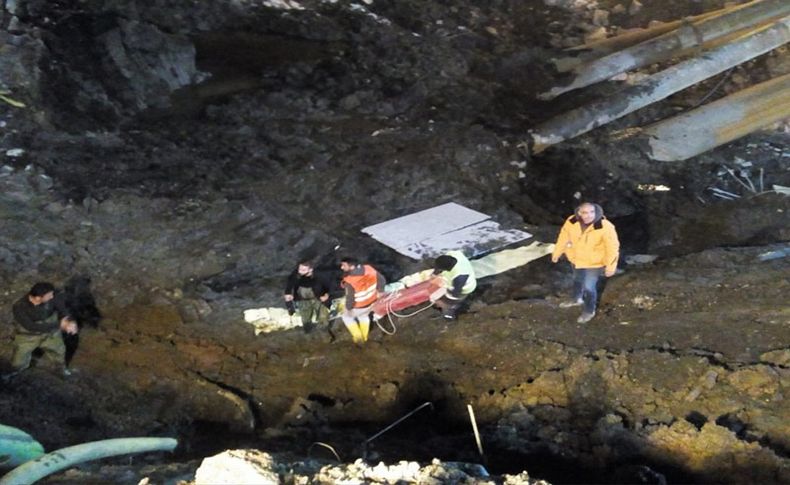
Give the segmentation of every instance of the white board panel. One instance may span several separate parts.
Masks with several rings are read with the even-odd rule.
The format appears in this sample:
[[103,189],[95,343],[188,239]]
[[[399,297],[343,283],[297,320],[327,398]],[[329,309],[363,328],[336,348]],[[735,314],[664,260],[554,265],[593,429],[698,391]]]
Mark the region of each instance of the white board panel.
[[368,234],[382,243],[399,251],[407,246],[489,219],[488,215],[473,210],[452,202],[421,211],[363,228],[362,232]]
[[400,253],[415,259],[433,258],[452,250],[460,250],[469,258],[473,258],[520,241],[530,238],[532,234],[522,231],[513,229],[503,230],[498,223],[488,220],[415,242],[402,247],[393,247]]
[[418,260],[435,257],[452,250],[461,250],[468,257],[473,258],[529,238],[532,234],[514,229],[501,229],[499,224],[491,220],[489,216],[452,202],[363,228],[362,232],[370,235],[375,239],[402,254]]

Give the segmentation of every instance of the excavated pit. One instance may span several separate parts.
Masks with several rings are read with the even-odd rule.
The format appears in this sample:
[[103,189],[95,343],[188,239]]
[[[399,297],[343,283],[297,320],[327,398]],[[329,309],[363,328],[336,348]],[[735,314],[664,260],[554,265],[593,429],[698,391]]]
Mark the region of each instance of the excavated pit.
[[[298,459],[310,456],[331,464],[333,447],[345,463],[355,459],[484,462],[492,474],[521,472],[556,483],[697,483],[787,483],[790,440],[788,313],[790,199],[765,188],[790,184],[786,130],[756,134],[679,164],[649,162],[640,147],[615,132],[687,108],[718,88],[716,78],[583,137],[531,156],[523,148],[529,127],[617,87],[609,83],[547,103],[534,98],[559,80],[547,61],[559,52],[557,39],[579,38],[591,8],[563,2],[374,2],[370,15],[338,5],[306,1],[307,11],[286,11],[250,6],[129,4],[107,11],[72,1],[43,4],[24,1],[3,9],[16,8],[17,27],[3,31],[5,45],[29,46],[31,80],[13,92],[31,107],[20,111],[0,102],[3,150],[22,149],[1,171],[0,302],[7,308],[36,280],[88,276],[92,298],[72,361],[81,373],[67,380],[37,366],[0,386],[0,422],[27,430],[49,450],[93,440],[132,435],[177,436],[181,443],[176,455],[120,458],[82,468],[98,482],[137,483],[142,475],[190,480],[201,458],[229,448],[256,448]],[[482,281],[460,321],[449,325],[430,311],[397,322],[393,337],[374,328],[369,345],[358,349],[338,322],[334,344],[323,328],[306,335],[299,329],[256,336],[242,318],[243,309],[281,305],[281,286],[299,255],[322,254],[326,265],[336,264],[336,245],[374,264],[391,280],[423,267],[361,235],[359,228],[452,200],[489,214],[505,226],[525,228],[541,241],[553,240],[562,221],[582,198],[600,202],[621,235],[624,271],[607,282],[598,317],[586,327],[575,323],[575,311],[557,308],[570,289],[570,269],[545,259]],[[632,27],[716,8],[723,2],[645,2],[641,12],[612,14],[612,21]],[[724,87],[779,69],[783,53],[772,53],[729,74]],[[432,403],[363,449],[364,441],[426,401]],[[486,456],[478,455],[466,406],[474,406]],[[11,328],[3,325],[0,366],[11,361]],[[0,77],[15,61],[10,47],[0,53]],[[60,474],[54,483],[85,483],[85,475]],[[654,263],[626,264],[627,256],[659,255]],[[729,202],[713,195],[713,186],[742,196]],[[753,193],[741,183],[759,181],[765,184]]]

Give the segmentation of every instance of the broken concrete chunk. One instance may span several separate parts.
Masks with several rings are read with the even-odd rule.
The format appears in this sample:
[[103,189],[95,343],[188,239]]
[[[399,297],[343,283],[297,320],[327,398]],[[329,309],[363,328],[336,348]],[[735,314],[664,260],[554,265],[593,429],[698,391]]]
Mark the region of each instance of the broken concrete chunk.
[[606,10],[596,9],[593,14],[593,18],[592,21],[594,25],[599,26],[604,26],[604,27],[609,25],[609,17],[610,13]]
[[634,255],[630,255],[625,258],[625,263],[631,265],[648,264],[654,262],[658,257],[657,255],[643,254],[636,254]]

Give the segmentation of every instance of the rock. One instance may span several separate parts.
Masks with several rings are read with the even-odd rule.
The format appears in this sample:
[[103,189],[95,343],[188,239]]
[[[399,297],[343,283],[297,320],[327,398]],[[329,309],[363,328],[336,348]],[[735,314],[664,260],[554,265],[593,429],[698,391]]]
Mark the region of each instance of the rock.
[[[729,482],[735,473],[741,473],[740,467],[745,463],[749,463],[749,473],[754,483],[776,483],[775,475],[779,458],[771,451],[740,439],[729,429],[709,422],[703,425],[700,430],[687,421],[680,419],[669,427],[661,426],[651,433],[647,441],[655,449],[650,453],[655,459],[678,463],[683,463],[688,473],[697,473],[703,469],[708,470],[709,476],[714,477],[716,482]],[[713,449],[718,450],[715,454],[710,453]]]
[[607,29],[604,27],[599,27],[594,30],[586,34],[585,34],[584,38],[587,43],[599,40],[605,39],[607,36]]
[[779,390],[779,381],[775,371],[769,367],[765,366],[753,366],[753,367],[742,369],[732,373],[728,377],[728,382],[736,389],[753,397],[758,398],[774,395]]
[[372,393],[373,397],[379,405],[386,406],[394,404],[398,396],[399,388],[395,383],[389,382],[379,385]]
[[628,13],[631,15],[635,15],[639,13],[642,9],[643,8],[643,4],[637,0],[633,0],[628,8]]
[[658,255],[640,254],[633,255],[629,255],[625,257],[625,263],[631,265],[648,264],[654,262],[658,257]]
[[35,179],[33,185],[35,185],[39,191],[46,191],[52,188],[54,184],[54,182],[52,178],[45,174],[39,174]]
[[645,310],[650,310],[655,307],[656,303],[655,299],[648,295],[637,295],[632,300],[632,304],[637,308]]
[[612,8],[611,13],[617,15],[625,13],[627,9],[624,5],[620,4],[617,4]]
[[596,9],[593,13],[592,23],[597,26],[602,26],[604,27],[609,25],[609,12],[605,10],[600,9]]
[[14,96],[24,95],[34,98],[38,96],[42,74],[39,68],[46,54],[47,50],[42,41],[27,35],[13,35],[5,31],[0,31],[0,75],[0,89],[14,88]]
[[684,400],[688,402],[691,402],[697,399],[700,395],[702,391],[700,387],[696,387],[690,391],[685,397]]
[[712,389],[715,385],[717,381],[719,373],[713,370],[709,370],[702,379],[702,385],[707,389]]
[[760,360],[774,365],[783,366],[787,367],[790,366],[790,349],[782,349],[780,350],[776,350],[764,353],[760,355]]
[[201,79],[204,75],[197,70],[195,64],[195,48],[187,38],[177,35],[165,34],[153,25],[141,22],[124,20],[119,22],[119,27],[104,34],[100,39],[107,54],[110,72],[106,73],[127,84],[117,84],[116,89],[121,89],[121,103],[137,112],[150,107],[168,107],[170,103],[169,96],[174,91]]
[[353,110],[361,105],[361,101],[356,93],[353,93],[347,96],[346,96],[339,101],[339,105],[342,109],[347,110]]
[[179,313],[184,323],[194,323],[200,321],[212,312],[212,309],[206,301],[202,299],[194,299],[189,298],[180,300],[178,305]]
[[272,469],[274,465],[274,459],[267,453],[256,450],[229,450],[217,455],[204,459],[195,474],[195,485],[258,485],[266,483],[275,484],[280,482],[278,473]]
[[289,411],[282,416],[279,426],[300,426],[320,424],[326,421],[321,404],[315,401],[309,400],[299,397],[294,400],[290,407]]

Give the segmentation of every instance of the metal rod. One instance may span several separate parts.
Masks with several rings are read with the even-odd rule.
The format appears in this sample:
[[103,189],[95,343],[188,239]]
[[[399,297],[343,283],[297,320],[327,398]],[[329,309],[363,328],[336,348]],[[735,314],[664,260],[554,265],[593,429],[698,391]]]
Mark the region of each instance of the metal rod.
[[482,458],[485,460],[485,456],[483,451],[482,444],[474,413],[473,409],[471,404],[467,404],[468,411],[472,425],[478,450]]
[[728,167],[724,166],[725,169],[732,177],[734,179],[741,185],[748,190],[752,192],[754,192],[753,188],[752,188],[735,175],[734,171]]
[[760,192],[763,192],[764,190],[764,169],[762,168],[760,168],[759,174],[759,178]]
[[407,414],[397,420],[391,424],[374,435],[363,442],[363,446],[366,451],[367,445],[371,442],[403,421],[422,409],[427,406],[433,407],[432,402],[425,402]]
[[310,445],[310,446],[307,451],[308,455],[308,457],[311,457],[311,451],[313,447],[317,445],[329,449],[333,454],[338,462],[342,463],[342,461],[335,449],[330,445],[326,443],[320,442],[315,442]]
[[730,197],[731,198],[740,198],[740,195],[720,189],[715,187],[711,187],[710,190],[714,192],[714,195]]

